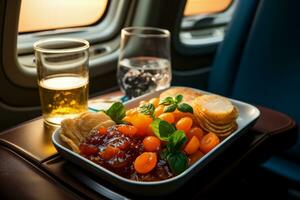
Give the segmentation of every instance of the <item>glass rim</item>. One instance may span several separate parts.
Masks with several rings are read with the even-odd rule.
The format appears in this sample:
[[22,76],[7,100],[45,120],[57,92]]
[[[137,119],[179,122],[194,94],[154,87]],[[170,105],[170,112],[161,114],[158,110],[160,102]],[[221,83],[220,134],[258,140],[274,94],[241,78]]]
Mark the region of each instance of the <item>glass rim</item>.
[[[35,51],[41,52],[44,53],[73,53],[83,51],[89,48],[90,46],[89,42],[87,40],[75,38],[49,38],[47,39],[42,39],[35,42],[34,42],[33,46]],[[75,42],[83,44],[83,46],[70,48],[62,49],[56,49],[54,48],[50,49],[41,47],[38,45],[44,44],[49,42],[53,42],[54,41],[60,41],[71,42]]]
[[[155,27],[137,26],[132,26],[130,27],[126,27],[122,29],[122,34],[135,36],[147,38],[149,37],[162,38],[168,38],[170,36],[170,32],[166,29],[159,28]],[[151,33],[140,33],[130,32],[134,30],[150,30],[159,32],[157,34]]]

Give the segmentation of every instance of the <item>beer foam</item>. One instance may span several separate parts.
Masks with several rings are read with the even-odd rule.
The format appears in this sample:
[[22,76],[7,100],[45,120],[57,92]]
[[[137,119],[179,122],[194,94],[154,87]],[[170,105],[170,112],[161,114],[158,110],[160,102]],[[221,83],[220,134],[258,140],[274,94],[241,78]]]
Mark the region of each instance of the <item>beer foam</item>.
[[53,77],[45,79],[44,78],[41,82],[40,80],[40,86],[48,89],[57,90],[66,90],[75,89],[83,86],[87,84],[88,80],[86,79],[88,78],[76,76],[61,76],[59,77]]

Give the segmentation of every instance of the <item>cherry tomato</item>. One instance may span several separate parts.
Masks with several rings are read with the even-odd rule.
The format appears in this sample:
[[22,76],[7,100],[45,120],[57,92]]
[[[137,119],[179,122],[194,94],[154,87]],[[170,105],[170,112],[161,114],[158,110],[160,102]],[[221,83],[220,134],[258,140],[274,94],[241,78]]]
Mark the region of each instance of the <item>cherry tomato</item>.
[[193,136],[188,142],[185,147],[184,150],[188,155],[190,155],[194,153],[199,149],[200,143],[197,137],[195,136]]
[[126,121],[131,123],[133,126],[137,128],[136,136],[145,136],[147,135],[147,131],[148,127],[151,123],[153,120],[150,116],[139,113],[138,114],[130,115],[132,116],[127,116]]
[[160,148],[161,143],[159,139],[157,137],[153,136],[148,136],[144,138],[143,143],[145,150],[150,152],[154,152],[159,150]]
[[145,152],[136,158],[136,159],[134,163],[134,167],[137,172],[141,174],[145,174],[149,172],[153,169],[155,168],[157,161],[157,157],[156,153],[150,152]]
[[201,128],[197,127],[193,127],[189,132],[186,132],[186,135],[188,139],[190,139],[194,136],[196,136],[199,140],[199,142],[202,138],[204,134],[203,130]]
[[99,134],[102,135],[106,134],[107,132],[107,128],[103,127],[100,127],[98,130]]
[[153,104],[155,108],[157,108],[159,104],[159,98],[153,98],[149,100],[149,103]]
[[154,113],[154,114],[156,118],[160,116],[164,111],[164,105],[158,105],[155,110]]
[[122,134],[132,137],[137,133],[137,128],[131,125],[119,125],[118,128],[118,132],[119,130]]
[[80,148],[80,153],[87,156],[94,154],[98,152],[98,148],[97,147],[93,145],[87,144],[82,143],[81,145],[80,143],[79,150]]
[[211,132],[207,134],[203,136],[203,137],[200,141],[200,149],[203,153],[207,153],[220,143],[220,141],[217,135]]
[[110,159],[118,153],[120,152],[120,149],[116,147],[111,146],[107,146],[105,150],[104,151],[99,153],[99,156],[104,159],[107,160],[109,160]]
[[157,117],[163,120],[166,121],[171,124],[174,123],[175,119],[173,114],[171,113],[164,113],[158,116],[160,117]]
[[176,124],[176,129],[178,130],[182,130],[186,133],[188,133],[190,130],[193,124],[193,122],[192,118],[188,117],[184,117],[180,119]]

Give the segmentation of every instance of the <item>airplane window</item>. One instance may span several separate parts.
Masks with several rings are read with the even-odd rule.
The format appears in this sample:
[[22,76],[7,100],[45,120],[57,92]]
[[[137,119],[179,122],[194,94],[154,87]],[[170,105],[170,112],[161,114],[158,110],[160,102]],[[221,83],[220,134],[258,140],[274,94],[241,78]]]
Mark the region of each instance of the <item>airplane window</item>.
[[237,3],[240,0],[187,0],[185,7],[181,24],[180,40],[183,44],[194,47],[196,46],[200,48],[204,46],[215,46],[220,43],[223,39],[226,31],[226,27],[231,19]]
[[9,18],[18,17],[19,19],[18,27],[12,27],[17,28],[18,34],[16,43],[17,47],[17,55],[18,59],[17,68],[12,68],[10,64],[5,65],[8,76],[18,85],[25,87],[36,87],[36,65],[34,56],[33,43],[41,39],[57,37],[64,37],[81,38],[90,42],[90,59],[89,66],[92,76],[96,77],[113,69],[115,65],[113,65],[117,59],[118,54],[117,50],[119,43],[118,35],[125,21],[133,15],[133,11],[127,16],[128,12],[134,3],[133,1],[105,0],[23,0],[18,4],[9,4],[10,6],[21,10],[16,13],[11,12]]
[[188,0],[185,7],[184,16],[188,16],[195,15],[212,13],[221,12],[225,10],[231,5],[232,1],[233,0]]
[[18,30],[20,34],[21,33],[47,30],[73,27],[86,26],[93,24],[97,22],[103,17],[108,4],[108,0],[46,0],[22,0],[21,5],[19,24]]

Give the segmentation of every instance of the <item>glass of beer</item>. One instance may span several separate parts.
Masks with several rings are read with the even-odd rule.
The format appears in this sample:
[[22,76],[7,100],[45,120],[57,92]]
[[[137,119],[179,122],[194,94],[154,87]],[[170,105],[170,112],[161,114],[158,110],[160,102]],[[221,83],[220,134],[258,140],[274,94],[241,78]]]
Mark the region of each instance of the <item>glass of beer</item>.
[[88,53],[89,46],[89,42],[81,39],[63,38],[53,38],[51,39],[46,39],[38,41],[34,43],[35,57],[37,66],[38,82],[42,113],[46,123],[53,125],[59,125],[62,120],[66,118],[73,118],[88,110],[88,94],[89,74],[88,69],[89,51]]

